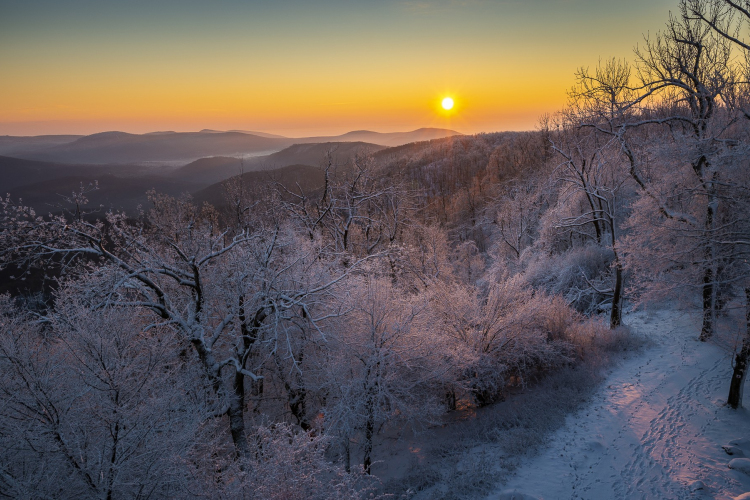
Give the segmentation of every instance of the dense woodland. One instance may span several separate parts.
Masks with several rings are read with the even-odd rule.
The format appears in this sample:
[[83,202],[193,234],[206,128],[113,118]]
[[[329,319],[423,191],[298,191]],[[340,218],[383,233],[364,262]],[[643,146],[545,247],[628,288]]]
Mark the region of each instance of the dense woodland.
[[[13,280],[38,280],[42,273],[50,285],[33,294],[6,295],[0,304],[0,496],[11,498],[357,498],[380,494],[378,483],[370,474],[374,444],[385,429],[429,427],[449,412],[491,404],[566,367],[575,366],[611,347],[624,334],[623,308],[681,296],[702,311],[701,340],[710,340],[719,316],[750,301],[750,171],[748,163],[750,140],[750,48],[746,42],[749,2],[684,0],[663,31],[641,42],[631,63],[611,59],[579,72],[566,109],[541,119],[538,131],[451,137],[343,157],[332,149],[316,167],[296,167],[261,177],[250,173],[227,179],[211,201],[149,193],[150,205],[137,212],[105,212],[89,205],[85,188],[71,196],[66,211],[42,215],[6,196],[0,214],[0,259]],[[750,335],[738,346],[729,404],[738,407],[750,345]]]

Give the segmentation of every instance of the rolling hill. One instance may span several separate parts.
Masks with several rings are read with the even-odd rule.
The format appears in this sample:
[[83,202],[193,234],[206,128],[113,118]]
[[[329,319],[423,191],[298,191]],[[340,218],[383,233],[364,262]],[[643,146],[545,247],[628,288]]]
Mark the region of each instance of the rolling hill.
[[242,159],[234,157],[218,156],[198,159],[169,173],[169,177],[176,179],[189,179],[194,182],[200,183],[206,186],[240,174],[241,172],[251,170],[250,165]]
[[80,135],[43,135],[39,136],[0,136],[0,155],[9,156],[17,156],[21,154],[40,150],[69,143],[83,137]]
[[153,188],[161,192],[175,195],[200,189],[211,183],[198,181],[185,177],[172,177],[165,174],[171,169],[156,167],[148,167],[133,165],[89,165],[54,163],[0,156],[0,195],[10,194],[11,198],[15,200],[22,199],[23,204],[34,207],[38,211],[44,213],[64,203],[64,198],[79,189],[81,185],[87,186],[95,181],[99,182],[99,189],[91,193],[88,197],[93,205],[103,205],[108,208],[133,210],[138,204],[146,201],[146,191]]
[[327,152],[331,151],[336,162],[343,163],[356,154],[362,152],[368,152],[373,153],[387,149],[383,146],[360,142],[330,142],[320,143],[295,144],[273,154],[243,159],[233,157],[219,156],[199,159],[175,170],[168,175],[172,178],[179,179],[189,179],[194,182],[209,184],[216,183],[244,172],[279,169],[291,165],[297,165],[320,166]]
[[387,147],[376,144],[357,141],[355,142],[331,142],[295,144],[278,152],[265,156],[261,156],[248,160],[258,170],[267,170],[297,164],[316,166],[321,166],[327,153],[331,152],[335,161],[340,163],[347,161],[358,153],[375,153]]
[[[272,176],[279,177],[282,182],[300,182],[309,187],[315,183],[326,154],[332,152],[335,164],[342,165],[357,153],[366,152],[380,156],[392,150],[421,146],[426,142],[393,148],[375,143],[355,140],[364,136],[376,141],[394,143],[436,134],[445,137],[450,131],[435,129],[421,129],[413,132],[385,134],[367,131],[356,131],[336,137],[341,141],[322,141],[328,137],[297,139],[277,137],[262,137],[241,132],[205,131],[194,133],[158,132],[141,135],[113,132],[82,136],[0,137],[0,148],[32,147],[37,148],[26,156],[52,159],[48,161],[26,157],[22,158],[0,156],[0,196],[9,192],[14,199],[22,198],[24,202],[40,210],[59,205],[64,197],[96,180],[100,188],[89,196],[92,204],[110,208],[131,210],[146,200],[145,192],[150,189],[173,195],[191,192],[204,201],[223,203],[219,193],[221,181],[245,172],[249,183],[264,183]],[[165,161],[184,155],[198,155],[216,151],[234,151],[238,154],[208,154],[180,167],[159,165],[159,161]],[[289,145],[292,140],[302,142]],[[265,151],[274,151],[269,154],[261,155]]]
[[323,142],[366,142],[391,147],[414,142],[426,141],[458,135],[464,135],[458,132],[446,129],[432,128],[422,128],[408,132],[381,133],[367,130],[352,131],[338,136],[326,137],[314,137],[299,139],[294,141],[298,143]]
[[120,132],[104,132],[79,138],[71,142],[29,152],[17,155],[22,158],[73,163],[121,164],[126,163],[191,161],[208,156],[236,156],[268,153],[280,150],[292,143],[290,139],[263,137],[237,132],[204,132],[186,133],[166,132],[137,135]]
[[138,205],[145,205],[148,201],[146,192],[153,188],[160,193],[176,196],[199,189],[203,185],[157,176],[121,177],[108,173],[104,173],[95,177],[79,175],[69,176],[37,182],[18,187],[12,193],[14,198],[21,198],[24,205],[31,206],[39,213],[58,212],[64,208],[69,208],[70,204],[66,202],[66,197],[79,190],[81,186],[89,186],[96,179],[99,189],[89,191],[86,196],[89,200],[89,207],[103,206],[105,211],[109,209],[126,211],[126,213],[133,214]]
[[185,164],[202,158],[216,156],[252,157],[266,155],[279,151],[294,144],[327,143],[327,142],[348,143],[364,142],[385,147],[458,135],[458,132],[444,129],[425,128],[407,132],[381,133],[370,131],[354,131],[338,136],[326,136],[299,138],[288,138],[271,134],[236,131],[227,132],[208,130],[197,132],[156,132],[145,134],[133,134],[122,132],[104,132],[86,136],[76,136],[0,137],[0,154],[31,160],[83,164],[141,164],[168,163],[174,165]]
[[[241,175],[241,179],[248,188],[249,197],[253,197],[254,193],[261,193],[271,189],[275,189],[277,183],[296,193],[300,187],[305,193],[310,193],[322,188],[324,181],[324,170],[319,167],[304,165],[290,165],[272,170],[247,172]],[[194,193],[193,197],[195,204],[209,203],[216,207],[221,207],[226,204],[223,181],[214,184]]]

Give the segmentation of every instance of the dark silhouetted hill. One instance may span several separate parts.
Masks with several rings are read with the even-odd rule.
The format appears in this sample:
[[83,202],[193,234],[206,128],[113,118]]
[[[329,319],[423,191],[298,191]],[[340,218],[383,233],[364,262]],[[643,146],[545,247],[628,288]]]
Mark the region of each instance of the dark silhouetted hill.
[[98,181],[101,188],[88,196],[95,205],[103,204],[108,208],[132,210],[137,204],[146,202],[146,191],[153,188],[158,191],[176,195],[197,190],[211,183],[196,181],[186,177],[173,177],[166,175],[171,169],[130,165],[80,165],[45,162],[0,156],[0,196],[10,195],[13,200],[22,199],[23,204],[31,206],[44,213],[63,202],[64,198],[80,188],[81,184],[86,185]]
[[[278,169],[247,172],[242,174],[241,178],[251,198],[259,194],[267,193],[269,189],[276,189],[277,183],[289,190],[295,192],[300,188],[307,193],[312,193],[322,188],[324,181],[324,168],[306,165],[290,165]],[[208,203],[219,208],[226,205],[224,182],[231,181],[232,178],[214,184],[194,193],[193,197],[196,204]]]
[[28,153],[31,152],[46,149],[52,147],[70,143],[82,137],[81,135],[43,135],[39,136],[0,136],[0,155],[15,157],[24,152]]
[[30,206],[40,213],[59,212],[61,208],[69,206],[65,201],[65,197],[70,197],[72,193],[78,191],[82,185],[87,187],[96,180],[99,189],[91,191],[86,195],[89,200],[88,206],[95,207],[102,205],[105,209],[123,210],[132,215],[139,204],[145,206],[148,201],[146,192],[154,188],[157,192],[177,196],[197,190],[202,186],[187,181],[183,181],[157,176],[129,177],[121,177],[110,174],[103,174],[95,177],[78,175],[62,177],[43,181],[18,187],[12,192],[13,198],[22,198],[24,205]]
[[216,156],[200,159],[178,168],[169,174],[170,177],[176,179],[188,179],[192,181],[206,185],[206,186],[237,175],[243,172],[251,169],[250,164],[242,159],[233,157]]
[[329,150],[335,161],[342,163],[347,161],[358,153],[375,153],[387,148],[380,145],[358,141],[359,142],[333,142],[296,144],[275,153],[265,156],[253,158],[249,160],[255,169],[263,170],[272,169],[298,164],[316,166],[320,166]]
[[105,175],[112,175],[131,178],[147,176],[161,176],[169,169],[158,167],[149,167],[133,165],[82,165],[48,162],[39,161],[0,156],[0,194],[4,195],[9,192],[15,199],[18,188],[22,186],[64,177],[78,177],[89,180],[93,180]]

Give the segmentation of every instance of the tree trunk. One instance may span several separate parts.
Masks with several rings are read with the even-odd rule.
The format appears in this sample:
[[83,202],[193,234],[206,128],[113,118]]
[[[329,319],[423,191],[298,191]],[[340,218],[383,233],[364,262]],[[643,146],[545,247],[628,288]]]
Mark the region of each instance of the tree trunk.
[[238,458],[246,458],[249,454],[249,447],[245,431],[244,413],[245,401],[244,374],[237,372],[234,377],[233,382],[233,390],[230,399],[229,409],[227,413],[230,420],[230,430],[235,448],[236,454]]
[[622,266],[619,260],[617,253],[615,251],[615,280],[613,292],[612,307],[610,319],[610,328],[614,329],[620,326],[622,322],[622,300],[623,278]]
[[[715,259],[713,242],[708,241],[704,251],[704,262],[702,293],[703,309],[703,316],[702,327],[700,335],[700,341],[706,342],[713,334],[715,314],[715,286],[714,265]],[[716,197],[710,184],[707,188],[709,199],[706,210],[706,219],[704,228],[707,238],[711,238],[714,225],[714,221]]]
[[445,399],[448,409],[452,411],[456,410],[457,406],[457,399],[455,389],[451,388],[446,391]]
[[251,382],[251,394],[256,401],[253,410],[254,413],[259,414],[263,397],[264,389],[264,379],[259,379],[259,380]]
[[707,341],[713,334],[714,313],[713,308],[714,287],[713,280],[713,270],[710,263],[707,263],[703,274],[702,297],[702,314],[703,314],[701,331],[699,339],[703,342]]
[[298,379],[301,387],[295,388],[288,383],[284,382],[288,393],[288,403],[292,414],[297,420],[301,428],[305,431],[309,431],[311,427],[310,423],[307,417],[306,400],[306,390],[302,381]]
[[345,471],[350,474],[351,470],[351,447],[350,438],[347,436],[344,440],[344,451],[345,455],[344,459]]
[[732,408],[736,409],[742,406],[742,401],[744,381],[747,371],[748,360],[750,357],[750,287],[745,288],[746,304],[746,333],[744,337],[740,351],[736,354],[733,373],[731,382],[727,404]]
[[367,418],[365,428],[364,452],[363,465],[366,474],[371,474],[371,472],[373,440],[375,425],[375,410],[374,406],[375,402],[370,398],[367,403]]
[[107,476],[106,489],[107,487],[106,496],[106,500],[113,500],[113,489],[115,470],[117,459],[117,451],[120,426],[119,428],[119,422],[116,421],[112,436],[113,440],[111,453],[110,455],[109,468]]
[[[305,381],[298,370],[295,370],[290,378],[282,375],[282,379],[287,393],[287,402],[291,412],[300,426],[305,431],[309,431],[312,427],[307,415],[307,394]],[[297,364],[301,365],[303,357],[303,352],[301,351],[294,359]],[[277,365],[281,367],[281,362],[277,359]]]
[[232,390],[227,390],[226,382],[218,371],[219,366],[212,353],[200,339],[192,339],[192,344],[196,350],[203,365],[206,374],[220,402],[226,395],[229,399],[229,407],[226,412],[230,422],[230,431],[235,449],[236,457],[245,459],[249,454],[249,447],[245,433],[244,412],[244,375],[237,372],[232,380]]

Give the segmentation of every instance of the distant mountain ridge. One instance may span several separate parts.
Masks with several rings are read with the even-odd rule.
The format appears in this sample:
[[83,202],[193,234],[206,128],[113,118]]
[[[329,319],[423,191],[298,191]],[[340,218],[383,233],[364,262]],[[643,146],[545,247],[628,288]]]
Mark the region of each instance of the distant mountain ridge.
[[14,157],[26,151],[40,149],[68,143],[85,136],[79,135],[51,135],[29,136],[9,136],[0,136],[0,155]]
[[79,138],[69,143],[49,147],[19,156],[31,159],[84,163],[129,163],[183,160],[187,162],[202,157],[221,155],[233,155],[270,153],[291,144],[289,139],[268,138],[237,132],[205,133],[197,132],[182,133],[178,132],[140,135],[114,131],[94,134]]
[[408,132],[401,132],[383,133],[366,130],[351,131],[338,136],[329,137],[323,136],[297,139],[296,143],[323,142],[348,142],[352,141],[365,142],[392,147],[414,142],[426,141],[436,139],[454,136],[463,134],[452,130],[436,128],[421,128],[416,130]]
[[62,163],[91,164],[132,164],[162,162],[190,162],[204,157],[221,156],[250,157],[272,154],[295,144],[338,142],[364,142],[381,146],[394,146],[463,134],[448,129],[423,128],[408,132],[381,133],[365,130],[352,131],[338,136],[327,136],[292,138],[263,133],[251,133],[243,131],[216,131],[207,129],[200,132],[156,132],[145,134],[134,134],[116,131],[103,132],[84,136],[52,136],[20,137],[0,136],[0,154],[26,159]]

